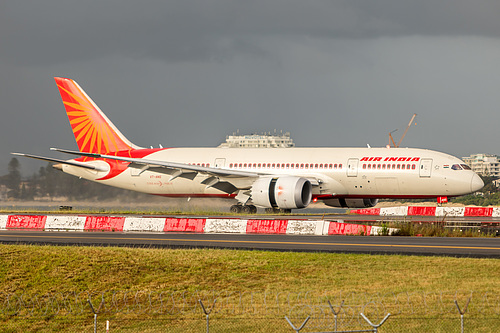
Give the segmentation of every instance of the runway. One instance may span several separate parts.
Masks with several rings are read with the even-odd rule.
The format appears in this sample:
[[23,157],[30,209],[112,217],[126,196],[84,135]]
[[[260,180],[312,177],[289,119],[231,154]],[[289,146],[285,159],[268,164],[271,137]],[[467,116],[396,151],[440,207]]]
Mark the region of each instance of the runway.
[[262,250],[354,253],[385,254],[455,256],[462,257],[481,257],[500,258],[500,240],[496,238],[451,238],[429,237],[390,237],[379,236],[375,237],[357,236],[312,236],[233,234],[163,233],[134,233],[112,232],[70,232],[26,231],[9,230],[0,232],[0,243],[87,246],[124,246],[170,248],[220,248]]

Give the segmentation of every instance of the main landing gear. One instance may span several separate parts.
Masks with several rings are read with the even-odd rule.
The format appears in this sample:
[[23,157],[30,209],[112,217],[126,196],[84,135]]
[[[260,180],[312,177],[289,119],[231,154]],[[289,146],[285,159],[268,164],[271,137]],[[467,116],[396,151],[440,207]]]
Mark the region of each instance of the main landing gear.
[[[240,213],[247,214],[253,214],[257,213],[257,208],[253,205],[249,205],[235,204],[237,205],[232,205],[230,208],[230,212],[236,214]],[[268,214],[290,214],[292,210],[290,209],[270,208],[266,208],[265,211]]]
[[235,213],[253,214],[257,213],[257,208],[253,205],[243,205],[240,204],[236,205],[232,205],[230,208],[230,212]]

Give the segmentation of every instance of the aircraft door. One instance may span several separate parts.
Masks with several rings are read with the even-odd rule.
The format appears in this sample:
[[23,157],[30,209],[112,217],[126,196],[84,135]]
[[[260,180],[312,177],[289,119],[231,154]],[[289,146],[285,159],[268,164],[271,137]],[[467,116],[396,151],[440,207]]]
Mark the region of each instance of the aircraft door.
[[216,158],[215,161],[215,168],[223,168],[225,165],[225,160],[227,159],[223,158]]
[[431,177],[431,173],[433,160],[431,159],[422,159],[420,163],[420,169],[419,171],[420,177]]
[[347,169],[347,176],[350,177],[356,177],[358,174],[358,165],[359,159],[350,159],[348,160]]

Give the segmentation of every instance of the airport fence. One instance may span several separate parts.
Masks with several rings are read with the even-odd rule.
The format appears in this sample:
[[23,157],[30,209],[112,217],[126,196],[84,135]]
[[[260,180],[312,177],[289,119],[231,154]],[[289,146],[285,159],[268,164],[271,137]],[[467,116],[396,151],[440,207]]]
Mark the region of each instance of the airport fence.
[[28,331],[47,332],[59,331],[72,332],[246,332],[450,332],[500,332],[500,292],[453,291],[376,293],[331,291],[316,292],[242,291],[132,291],[109,290],[63,293],[31,294],[19,292],[0,294],[0,332],[24,332]]

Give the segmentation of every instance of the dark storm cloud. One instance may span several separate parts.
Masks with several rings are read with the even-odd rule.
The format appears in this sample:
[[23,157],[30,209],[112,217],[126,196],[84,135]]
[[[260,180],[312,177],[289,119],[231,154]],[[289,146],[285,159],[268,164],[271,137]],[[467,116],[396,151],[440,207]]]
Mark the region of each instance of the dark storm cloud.
[[260,46],[260,38],[282,36],[304,36],[318,38],[372,38],[388,36],[431,35],[500,37],[500,2],[495,0],[487,1],[445,0],[409,1],[391,0],[365,1],[293,1],[289,0],[273,1],[232,1],[228,0],[170,1],[74,1],[49,0],[45,1],[5,1],[0,5],[1,57],[17,64],[50,64],[96,58],[112,54],[117,54],[134,58],[149,58],[173,61],[225,60],[237,53],[266,54],[265,50]]
[[412,113],[418,113],[418,127],[410,130],[403,144],[445,151],[460,156],[475,152],[498,153],[496,125],[499,121],[500,51],[500,1],[427,0],[413,1],[390,0],[364,1],[245,0],[71,1],[64,0],[26,1],[0,0],[0,107],[3,118],[0,124],[0,171],[6,167],[12,150],[49,156],[48,147],[77,148],[52,76],[63,76],[75,79],[129,139],[140,146],[216,146],[229,134],[237,129],[244,133],[278,130],[290,131],[298,146],[382,146],[387,144],[387,133],[397,127],[401,130],[394,135],[398,139]]

